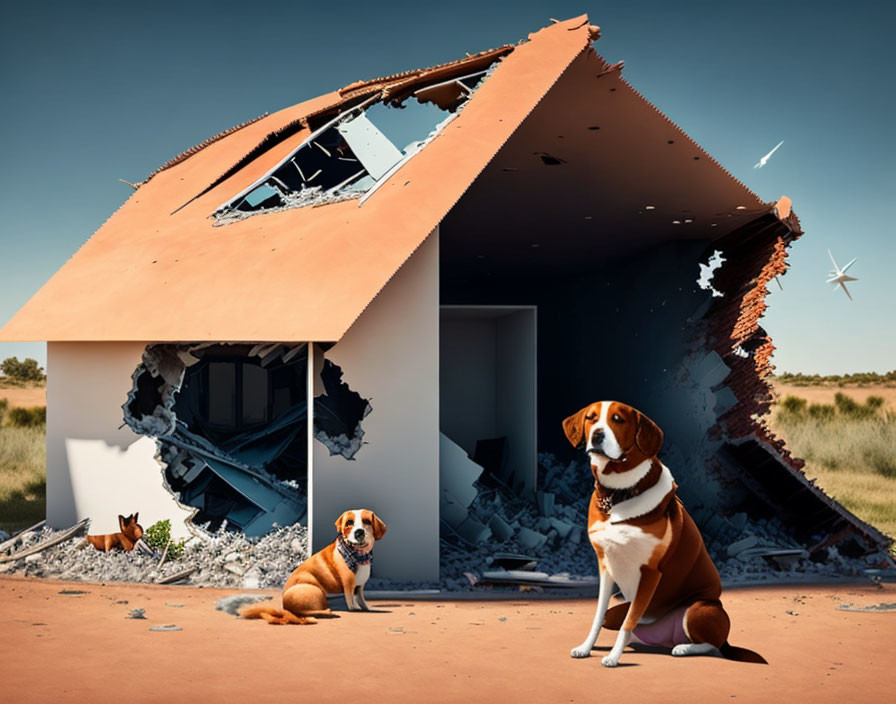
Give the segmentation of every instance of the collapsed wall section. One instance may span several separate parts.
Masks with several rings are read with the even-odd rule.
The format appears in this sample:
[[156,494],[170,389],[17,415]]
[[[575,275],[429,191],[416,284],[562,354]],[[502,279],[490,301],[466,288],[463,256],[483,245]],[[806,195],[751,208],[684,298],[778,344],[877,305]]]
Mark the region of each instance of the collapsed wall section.
[[[142,362],[133,373],[133,386],[123,407],[126,422],[134,432],[156,438],[167,487],[181,503],[194,508],[193,522],[211,531],[225,528],[258,537],[276,526],[306,522],[307,509],[308,438],[307,427],[307,344],[225,344],[147,345]],[[338,444],[344,457],[349,458],[360,448],[361,420],[370,410],[370,404],[344,384],[334,383],[314,401],[323,422],[315,425],[315,436],[332,445]]]

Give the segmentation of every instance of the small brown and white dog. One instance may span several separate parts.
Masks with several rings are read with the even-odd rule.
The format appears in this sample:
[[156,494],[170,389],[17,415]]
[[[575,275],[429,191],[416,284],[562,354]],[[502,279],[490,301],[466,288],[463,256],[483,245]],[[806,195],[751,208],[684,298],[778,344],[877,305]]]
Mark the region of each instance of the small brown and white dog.
[[144,533],[143,527],[138,524],[138,512],[126,517],[118,515],[120,532],[112,534],[98,535],[88,535],[85,539],[86,543],[92,545],[98,550],[106,552],[113,548],[121,548],[126,551],[131,551],[142,537]]
[[370,611],[364,596],[364,587],[370,576],[373,544],[382,538],[387,530],[384,523],[372,510],[356,509],[344,512],[335,523],[338,534],[336,540],[300,564],[287,580],[282,596],[283,610],[258,604],[245,607],[240,612],[241,617],[249,619],[261,618],[274,625],[315,623],[318,617],[333,617],[327,602],[327,594],[343,594],[349,611]]
[[[720,600],[722,582],[695,524],[676,495],[677,487],[668,468],[655,457],[663,444],[663,432],[648,416],[625,404],[604,400],[590,405],[563,421],[565,435],[575,448],[583,444],[591,460],[594,488],[588,516],[588,536],[598,558],[600,582],[597,609],[590,632],[584,642],[570,652],[573,658],[589,657],[602,626],[618,632],[613,648],[601,661],[605,667],[615,667],[629,642],[672,648],[672,655],[720,654],[730,659],[751,662],[766,662],[758,653],[727,644],[730,622]],[[608,608],[613,586],[618,585],[625,602]]]

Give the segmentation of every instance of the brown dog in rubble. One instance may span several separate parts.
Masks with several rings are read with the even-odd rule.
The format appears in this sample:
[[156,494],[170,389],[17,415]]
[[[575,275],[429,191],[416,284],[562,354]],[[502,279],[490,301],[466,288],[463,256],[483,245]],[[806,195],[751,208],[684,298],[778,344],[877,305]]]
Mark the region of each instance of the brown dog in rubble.
[[[589,505],[588,536],[598,558],[600,580],[598,602],[592,627],[584,642],[570,652],[575,659],[589,656],[602,627],[618,631],[614,646],[601,662],[605,667],[615,667],[629,642],[672,648],[672,655],[718,654],[733,660],[766,663],[758,653],[728,644],[730,621],[720,601],[721,579],[695,524],[676,495],[677,487],[668,468],[656,458],[663,442],[663,432],[651,419],[636,409],[618,402],[604,401],[591,404],[563,421],[564,432],[573,446],[583,445],[590,458],[595,488]],[[625,603],[608,608],[610,594],[617,584]]]
[[120,548],[126,551],[131,551],[144,534],[144,530],[137,522],[139,513],[135,513],[126,517],[119,515],[120,532],[112,534],[86,536],[86,541],[97,549],[106,552],[113,548]]
[[387,530],[385,524],[372,510],[357,509],[344,512],[336,521],[337,537],[335,541],[300,564],[287,580],[282,597],[283,609],[258,604],[245,607],[240,612],[241,617],[249,619],[261,618],[274,625],[317,623],[317,617],[333,617],[327,601],[327,594],[343,594],[349,611],[370,611],[362,590],[371,573],[372,552],[375,541],[381,539]]

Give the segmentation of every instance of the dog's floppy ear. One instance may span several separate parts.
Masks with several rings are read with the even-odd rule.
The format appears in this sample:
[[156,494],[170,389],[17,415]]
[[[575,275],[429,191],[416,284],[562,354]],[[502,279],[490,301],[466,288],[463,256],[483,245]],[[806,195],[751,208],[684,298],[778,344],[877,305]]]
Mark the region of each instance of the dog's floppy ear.
[[562,423],[565,435],[573,447],[578,447],[584,443],[584,419],[588,408],[587,406],[575,414],[565,419]]
[[345,512],[339,516],[335,523],[336,530],[340,534],[342,534],[344,520],[348,512]]
[[386,526],[384,522],[374,513],[372,513],[372,519],[374,535],[375,540],[380,540],[384,535],[386,531]]
[[664,437],[663,431],[659,428],[655,422],[639,411],[636,411],[637,415],[637,428],[635,438],[635,444],[642,453],[648,457],[654,457],[659,451],[662,446]]

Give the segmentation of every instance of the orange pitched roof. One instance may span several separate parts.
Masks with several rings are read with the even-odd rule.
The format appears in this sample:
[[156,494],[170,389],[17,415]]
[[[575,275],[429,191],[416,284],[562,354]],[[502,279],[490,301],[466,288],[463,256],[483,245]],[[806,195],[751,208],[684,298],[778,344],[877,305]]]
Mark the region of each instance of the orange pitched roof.
[[[172,160],[151,176],[1,330],[0,340],[273,341],[338,340],[404,262],[443,219],[563,73],[598,34],[585,15],[539,30],[521,45],[485,52],[448,64],[354,84],[230,130]],[[218,206],[243,191],[298,147],[313,129],[340,111],[378,93],[388,99],[400,99],[422,83],[494,61],[497,56],[505,57],[457,117],[362,204],[355,200],[260,214],[216,228],[210,216]],[[759,200],[739,183],[734,187]]]

